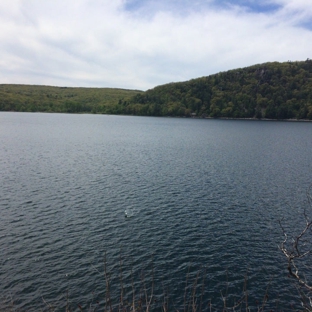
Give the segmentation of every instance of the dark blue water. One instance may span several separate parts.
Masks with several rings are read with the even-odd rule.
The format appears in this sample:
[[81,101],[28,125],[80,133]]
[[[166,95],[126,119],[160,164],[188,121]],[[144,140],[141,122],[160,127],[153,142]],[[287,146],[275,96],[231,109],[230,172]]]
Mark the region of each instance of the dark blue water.
[[[288,310],[291,304],[298,305],[297,294],[293,284],[287,276],[286,260],[277,246],[284,239],[278,221],[282,218],[286,230],[293,234],[303,227],[302,211],[306,206],[306,192],[312,181],[312,123],[181,119],[90,115],[6,113],[0,115],[0,265],[0,291],[3,304],[14,302],[15,309],[34,311],[48,309],[48,303],[64,311],[67,291],[72,309],[77,311],[79,303],[82,307],[98,306],[103,312],[105,299],[104,259],[106,254],[106,272],[110,274],[111,296],[115,305],[119,303],[121,272],[125,300],[131,301],[133,287],[138,300],[142,295],[142,284],[149,291],[154,283],[155,307],[159,307],[164,300],[168,302],[170,311],[183,308],[186,281],[190,290],[199,271],[198,290],[204,285],[203,310],[207,310],[210,300],[215,308],[222,307],[221,293],[226,294],[230,305],[242,294],[244,276],[248,276],[248,289],[251,307],[262,300],[268,286],[269,301],[267,306]],[[126,209],[131,218],[123,217]]]

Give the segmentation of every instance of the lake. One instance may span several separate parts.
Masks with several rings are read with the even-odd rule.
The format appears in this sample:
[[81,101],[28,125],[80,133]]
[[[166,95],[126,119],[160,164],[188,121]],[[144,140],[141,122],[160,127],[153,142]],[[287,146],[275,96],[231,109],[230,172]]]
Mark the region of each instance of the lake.
[[[198,303],[202,297],[203,311],[209,311],[209,302],[218,309],[223,306],[221,293],[227,297],[229,307],[243,294],[244,278],[248,277],[247,289],[251,308],[261,302],[268,288],[268,308],[290,309],[292,305],[300,307],[295,286],[287,275],[287,261],[277,246],[283,241],[283,233],[279,225],[280,219],[288,234],[296,234],[304,227],[303,209],[308,208],[306,193],[312,181],[312,122],[292,122],[171,118],[0,112],[0,119],[0,251],[0,289],[2,305],[9,304],[14,300],[14,308],[23,311],[48,310],[48,303],[63,311],[67,301],[75,312],[80,304],[85,309],[105,309],[105,272],[110,276],[110,289],[114,308],[119,303],[120,289],[124,288],[124,301],[131,301],[133,288],[138,299],[153,288],[153,308],[158,311],[165,300],[171,311],[184,309],[185,299],[193,289],[197,289]],[[125,219],[125,210],[130,217]]]

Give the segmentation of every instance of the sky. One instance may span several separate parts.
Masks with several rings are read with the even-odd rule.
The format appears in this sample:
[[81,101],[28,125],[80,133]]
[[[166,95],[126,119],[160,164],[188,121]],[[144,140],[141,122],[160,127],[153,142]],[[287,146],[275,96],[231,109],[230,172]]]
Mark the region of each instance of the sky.
[[30,84],[75,87],[107,87],[146,90],[165,83],[184,81],[229,70],[266,62],[303,61],[312,57],[312,0],[0,0],[0,84]]

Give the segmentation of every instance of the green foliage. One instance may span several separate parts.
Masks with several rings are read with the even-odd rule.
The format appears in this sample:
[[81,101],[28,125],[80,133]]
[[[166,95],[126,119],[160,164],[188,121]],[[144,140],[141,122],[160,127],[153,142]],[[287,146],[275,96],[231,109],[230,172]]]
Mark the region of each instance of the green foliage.
[[12,111],[35,112],[50,112],[73,113],[94,113],[117,114],[122,113],[122,103],[142,91],[107,88],[78,88],[56,87],[46,86],[24,85],[8,85],[2,84],[0,87],[0,111]]
[[203,117],[245,118],[294,119],[312,119],[312,60],[308,60],[302,62],[266,63],[228,71],[184,82],[166,84],[147,91],[132,98],[127,105],[128,111],[134,114],[172,116],[189,116],[193,114]]
[[53,112],[85,113],[122,114],[149,116],[192,116],[218,118],[248,118],[289,119],[312,119],[312,60],[308,59],[306,61],[278,63],[278,62],[260,64],[244,68],[237,69],[191,80],[185,82],[171,83],[156,87],[145,92],[133,90],[98,88],[67,88],[40,86],[14,85],[0,85],[0,110],[4,111]]

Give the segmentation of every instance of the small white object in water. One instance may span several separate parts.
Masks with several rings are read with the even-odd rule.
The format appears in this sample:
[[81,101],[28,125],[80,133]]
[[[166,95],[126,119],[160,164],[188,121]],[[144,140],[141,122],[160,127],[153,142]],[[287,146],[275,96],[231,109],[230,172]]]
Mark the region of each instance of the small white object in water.
[[125,213],[125,217],[128,218],[130,218],[134,216],[134,210],[130,208],[127,208],[124,213]]

